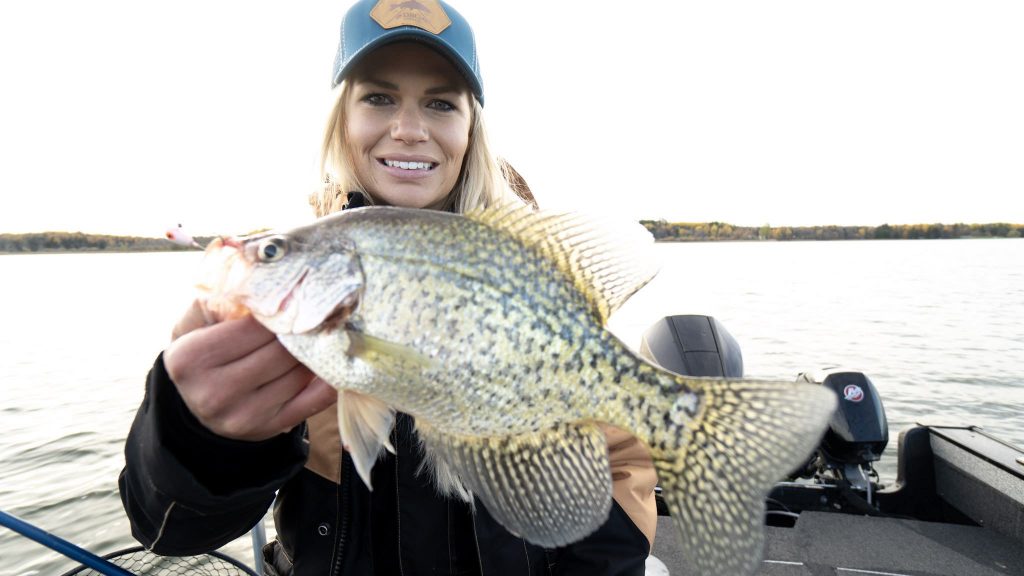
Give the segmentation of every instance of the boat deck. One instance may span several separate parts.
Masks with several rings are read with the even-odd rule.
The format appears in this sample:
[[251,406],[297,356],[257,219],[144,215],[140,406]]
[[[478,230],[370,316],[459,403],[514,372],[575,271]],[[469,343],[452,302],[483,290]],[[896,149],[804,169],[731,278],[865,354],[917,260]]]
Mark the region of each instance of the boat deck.
[[[767,542],[765,560],[758,575],[765,576],[1024,576],[1024,548],[1013,539],[982,527],[818,512],[803,512],[793,528],[767,527]],[[695,570],[689,569],[679,551],[674,527],[669,517],[660,517],[656,542],[652,554],[667,566],[672,576],[698,576]]]
[[[793,527],[782,527],[779,521],[767,527],[765,558],[759,576],[1024,576],[1024,450],[1004,442],[975,427],[941,426],[916,426],[899,434],[898,475],[895,485],[875,493],[878,514],[867,516],[833,487],[813,484],[781,483],[771,492],[770,500],[785,512],[785,517],[796,517]],[[668,516],[660,516],[653,554],[666,565],[672,576],[698,576],[681,555],[674,525]]]

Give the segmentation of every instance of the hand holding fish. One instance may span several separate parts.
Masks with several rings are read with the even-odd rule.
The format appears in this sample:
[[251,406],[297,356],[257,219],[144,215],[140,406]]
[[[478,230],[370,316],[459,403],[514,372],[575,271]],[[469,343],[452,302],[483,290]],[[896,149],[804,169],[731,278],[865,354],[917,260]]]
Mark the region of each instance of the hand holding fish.
[[173,331],[174,340],[164,353],[164,360],[168,373],[190,411],[202,425],[214,433],[227,438],[251,441],[265,440],[291,429],[309,416],[330,406],[336,399],[336,391],[314,375],[297,361],[277,340],[275,336],[249,315],[209,325],[201,303],[196,301],[183,316]]

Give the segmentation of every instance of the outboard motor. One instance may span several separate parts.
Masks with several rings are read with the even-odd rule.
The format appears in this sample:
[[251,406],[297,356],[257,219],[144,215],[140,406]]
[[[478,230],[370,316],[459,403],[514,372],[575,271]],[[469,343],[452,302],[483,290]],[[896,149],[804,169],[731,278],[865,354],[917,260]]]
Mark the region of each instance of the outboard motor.
[[[888,426],[880,397],[870,379],[861,372],[827,368],[799,374],[797,380],[829,387],[840,399],[821,444],[805,464],[789,475],[791,479],[802,478],[813,479],[813,485],[826,490],[828,503],[841,502],[843,506],[868,514],[877,513],[873,495],[878,486],[878,475],[872,466],[880,457],[888,441]],[[644,333],[640,347],[640,354],[666,369],[682,375],[706,377],[743,378],[743,361],[739,345],[719,321],[708,315],[677,315],[662,318]],[[786,486],[806,485],[781,482],[782,492],[772,493],[776,503],[786,499],[785,514],[792,515],[793,511],[821,505],[821,493],[814,492],[811,502],[790,501],[784,494]],[[659,497],[659,514],[667,516],[667,509]]]
[[873,468],[873,463],[879,460],[888,442],[888,427],[881,399],[870,379],[864,373],[834,368],[827,368],[821,370],[801,373],[796,380],[826,386],[834,392],[839,400],[837,408],[816,454],[804,470],[798,471],[793,475],[847,484],[854,490],[865,493],[867,502],[872,505],[872,492],[877,480],[877,473]]
[[743,363],[740,348],[736,341],[720,322],[711,316],[699,315],[677,315],[663,318],[646,331],[641,341],[640,354],[666,369],[681,375],[711,377],[739,378],[743,377]]
[[[720,322],[711,316],[699,315],[676,315],[662,318],[649,328],[643,335],[639,351],[640,355],[666,369],[681,375],[707,377],[741,378],[743,374],[742,354],[736,341]],[[661,517],[670,515],[667,506],[661,495],[661,486],[655,488],[658,513]]]

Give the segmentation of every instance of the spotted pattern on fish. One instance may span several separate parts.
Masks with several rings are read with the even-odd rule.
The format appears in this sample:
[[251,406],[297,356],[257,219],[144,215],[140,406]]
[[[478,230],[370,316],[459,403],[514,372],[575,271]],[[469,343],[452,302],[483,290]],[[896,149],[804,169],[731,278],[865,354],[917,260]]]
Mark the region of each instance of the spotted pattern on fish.
[[[270,265],[247,260],[248,279],[233,291],[294,355],[328,383],[353,392],[341,410],[359,410],[363,398],[371,398],[378,414],[382,405],[413,415],[426,451],[428,465],[445,491],[476,494],[500,524],[533,542],[555,547],[583,538],[603,523],[610,508],[611,483],[605,442],[597,422],[627,430],[648,446],[687,555],[702,575],[750,575],[759,563],[763,542],[764,496],[773,483],[806,458],[822,433],[836,399],[823,387],[779,382],[685,378],[642,360],[603,326],[610,314],[653,275],[638,243],[625,236],[609,236],[577,216],[504,208],[460,216],[432,211],[374,207],[350,210],[285,234],[287,254]],[[340,310],[346,317],[317,330],[304,328],[317,315],[337,319]],[[354,454],[365,480],[376,453]],[[303,292],[316,292],[305,311]]]

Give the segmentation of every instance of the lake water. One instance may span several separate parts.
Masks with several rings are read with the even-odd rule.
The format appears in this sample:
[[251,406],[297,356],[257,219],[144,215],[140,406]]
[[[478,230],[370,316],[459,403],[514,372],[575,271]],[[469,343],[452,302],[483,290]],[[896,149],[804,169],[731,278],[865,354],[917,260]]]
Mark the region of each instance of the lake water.
[[[975,424],[1016,444],[1024,443],[1024,240],[925,240],[828,242],[659,244],[655,247],[664,264],[661,274],[613,316],[610,328],[634,346],[645,329],[663,315],[692,313],[716,316],[741,344],[747,377],[793,379],[800,371],[838,365],[866,372],[883,397],[890,425],[890,449],[881,464],[883,482],[894,478],[896,435],[917,420]],[[71,254],[0,256],[0,302],[3,306],[0,350],[0,509],[100,554],[134,545],[117,493],[116,477],[123,464],[122,444],[143,393],[144,376],[158,352],[166,345],[171,327],[191,298],[191,280],[198,265],[199,253],[150,253],[142,254]],[[0,575],[58,574],[74,564],[32,542],[0,527]],[[251,564],[247,538],[228,546],[227,552]]]

